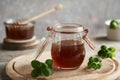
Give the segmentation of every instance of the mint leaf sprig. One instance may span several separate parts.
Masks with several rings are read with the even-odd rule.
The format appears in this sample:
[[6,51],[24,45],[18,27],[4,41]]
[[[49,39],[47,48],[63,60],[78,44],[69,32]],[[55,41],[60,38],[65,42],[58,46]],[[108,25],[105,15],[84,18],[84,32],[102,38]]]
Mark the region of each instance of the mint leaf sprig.
[[112,58],[116,56],[116,48],[114,47],[108,47],[104,45],[102,45],[100,50],[98,52],[98,56],[100,56],[102,58]]
[[120,22],[119,22],[116,20],[112,20],[110,23],[110,29],[118,29],[116,28],[120,27]]
[[33,60],[31,63],[31,64],[33,68],[32,73],[31,71],[31,75],[32,77],[45,76],[49,76],[53,74],[52,65],[53,67],[53,60],[52,59],[48,59],[44,62],[46,63],[40,62],[37,60]]
[[102,59],[107,58],[112,58],[116,56],[116,48],[114,47],[108,47],[105,45],[101,45],[100,49],[97,54],[96,56],[91,56],[89,59],[88,64],[87,62],[87,67],[90,69],[95,69],[93,70],[100,69],[102,66]]
[[102,65],[102,59],[98,56],[92,56],[89,58],[88,67],[88,68],[96,70],[96,69],[100,69]]

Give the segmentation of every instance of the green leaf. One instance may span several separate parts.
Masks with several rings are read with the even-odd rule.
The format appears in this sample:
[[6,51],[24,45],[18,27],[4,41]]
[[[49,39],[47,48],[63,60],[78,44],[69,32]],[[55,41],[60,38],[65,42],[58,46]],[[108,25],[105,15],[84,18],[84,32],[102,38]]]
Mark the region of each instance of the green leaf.
[[114,52],[110,52],[109,55],[110,58],[112,58],[116,56],[116,53]]
[[103,56],[105,52],[105,50],[99,50],[98,55],[98,56],[103,57]]
[[39,69],[34,69],[33,71],[32,69],[31,76],[34,77],[39,77],[37,76],[41,75],[41,70]]
[[116,52],[113,52],[111,53],[113,58],[114,57],[116,56]]
[[92,68],[96,70],[97,68],[96,62],[95,64],[94,62],[91,64]]
[[97,64],[97,68],[100,69],[102,65],[101,64]]
[[102,45],[101,48],[101,50],[106,50],[107,48],[107,46],[106,45]]
[[120,27],[119,24],[120,26],[120,23],[116,20],[112,20],[110,23],[110,29],[116,29],[116,28]]
[[44,69],[49,68],[47,64],[46,63],[42,63],[41,68]]
[[95,62],[99,62],[99,58],[95,57],[94,60]]
[[94,58],[91,56],[89,59],[90,64],[92,62],[94,62]]
[[92,63],[88,62],[87,64],[88,68],[90,68],[90,64]]
[[47,64],[49,68],[52,68],[53,64],[53,60],[51,59],[47,59],[45,63]]
[[54,73],[53,70],[48,68],[49,74],[52,75]]
[[42,63],[36,60],[33,60],[31,63],[32,67],[35,68],[41,68],[39,67],[43,64]]
[[116,50],[116,48],[114,47],[109,47],[108,50],[112,52],[115,52]]
[[52,69],[48,68],[44,69],[42,69],[42,73],[40,73],[44,76],[48,76],[53,74],[53,73]]
[[102,60],[99,56],[95,58],[95,62],[102,62]]

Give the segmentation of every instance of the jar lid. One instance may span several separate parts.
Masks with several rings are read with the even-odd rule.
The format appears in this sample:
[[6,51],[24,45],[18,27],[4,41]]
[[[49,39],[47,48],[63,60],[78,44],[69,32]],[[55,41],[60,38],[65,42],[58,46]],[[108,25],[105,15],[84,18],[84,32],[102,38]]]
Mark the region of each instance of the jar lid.
[[73,23],[64,23],[60,24],[56,24],[54,27],[54,29],[56,32],[63,33],[79,33],[83,31],[84,31],[84,27],[82,25]]

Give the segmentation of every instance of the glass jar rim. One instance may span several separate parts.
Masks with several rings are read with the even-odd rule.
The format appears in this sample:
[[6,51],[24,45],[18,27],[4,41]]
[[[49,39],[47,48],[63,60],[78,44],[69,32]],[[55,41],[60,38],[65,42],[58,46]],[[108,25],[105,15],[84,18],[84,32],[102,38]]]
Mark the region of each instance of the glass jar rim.
[[[22,21],[19,19],[18,20],[12,19],[7,19],[6,21],[5,19],[4,25],[10,25],[16,22]],[[36,21],[33,21],[26,24],[24,24],[22,25],[34,26],[35,22]]]
[[84,31],[84,27],[80,24],[72,23],[59,23],[61,24],[56,24],[54,27],[54,31],[60,33],[79,33],[83,31]]

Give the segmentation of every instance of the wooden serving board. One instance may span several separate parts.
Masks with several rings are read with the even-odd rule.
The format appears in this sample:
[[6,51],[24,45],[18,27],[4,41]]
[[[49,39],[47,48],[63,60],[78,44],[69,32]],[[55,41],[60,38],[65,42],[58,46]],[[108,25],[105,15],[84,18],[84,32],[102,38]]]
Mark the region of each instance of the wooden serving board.
[[[104,59],[103,61],[103,65],[101,69],[97,70],[93,70],[87,69],[86,64],[87,66],[88,58],[89,57],[86,57],[83,63],[80,67],[81,68],[79,68],[75,70],[54,70],[54,74],[49,77],[46,77],[40,76],[37,78],[32,78],[30,75],[30,74],[32,70],[32,68],[30,64],[31,62],[34,58],[36,54],[37,53],[32,53],[32,54],[20,56],[15,58],[8,63],[6,67],[6,72],[9,77],[13,80],[113,80],[117,79],[120,75],[120,65],[118,61],[119,60],[113,59]],[[41,55],[42,56],[38,58],[39,61],[43,61],[43,63],[46,59],[51,58],[50,56],[50,52],[45,52]]]

